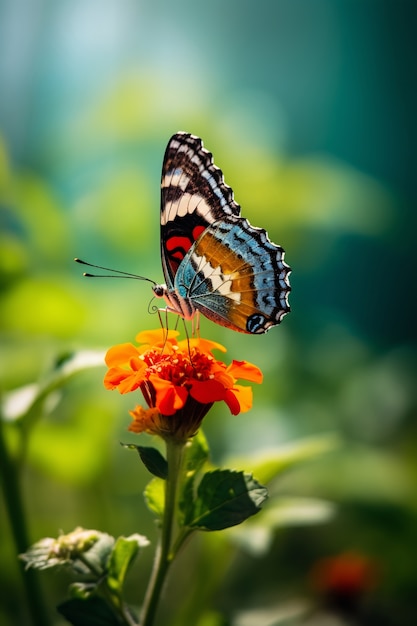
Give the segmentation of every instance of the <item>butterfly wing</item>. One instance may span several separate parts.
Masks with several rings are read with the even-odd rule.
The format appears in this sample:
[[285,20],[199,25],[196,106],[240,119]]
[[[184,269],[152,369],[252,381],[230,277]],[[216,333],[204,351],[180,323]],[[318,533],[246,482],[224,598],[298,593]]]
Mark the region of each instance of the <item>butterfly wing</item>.
[[285,314],[289,313],[288,295],[291,289],[288,278],[291,269],[284,261],[284,251],[281,246],[272,243],[264,229],[252,227],[245,218],[230,216],[207,227],[196,242],[189,250],[182,262],[175,277],[175,288],[176,292],[212,321],[236,331],[253,334],[265,333],[272,327],[280,323]]
[[213,162],[212,154],[204,148],[201,139],[188,133],[178,132],[170,140],[167,146],[163,162],[161,185],[161,253],[164,276],[168,289],[173,289],[176,274],[180,264],[191,247],[205,229],[211,224],[228,216],[240,216],[240,206],[234,201],[232,189],[225,184],[222,172]]

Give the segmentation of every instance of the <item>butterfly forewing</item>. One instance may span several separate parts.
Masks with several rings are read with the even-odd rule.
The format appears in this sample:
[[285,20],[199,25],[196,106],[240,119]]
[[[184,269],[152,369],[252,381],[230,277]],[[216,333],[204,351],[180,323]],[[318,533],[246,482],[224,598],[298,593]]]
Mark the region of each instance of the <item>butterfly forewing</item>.
[[240,206],[234,201],[232,189],[224,183],[222,171],[213,163],[212,154],[204,148],[201,139],[191,134],[179,132],[170,139],[164,157],[161,184],[161,252],[164,275],[168,288],[173,288],[175,275],[184,256],[201,234],[210,224],[227,216],[240,215]]

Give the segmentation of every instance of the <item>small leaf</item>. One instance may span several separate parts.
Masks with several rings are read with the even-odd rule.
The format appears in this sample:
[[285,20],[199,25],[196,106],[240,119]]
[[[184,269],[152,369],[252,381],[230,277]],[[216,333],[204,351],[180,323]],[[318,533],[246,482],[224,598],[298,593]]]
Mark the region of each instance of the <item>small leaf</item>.
[[197,492],[197,498],[194,504],[192,516],[186,520],[187,526],[209,530],[219,530],[239,524],[259,511],[262,504],[267,499],[267,490],[254,479],[251,475],[230,470],[215,470],[204,475]]
[[130,566],[137,554],[140,548],[149,545],[147,538],[139,534],[135,534],[128,537],[119,537],[116,541],[109,560],[107,582],[108,587],[114,592],[121,596],[122,588],[126,574]]
[[96,592],[99,583],[94,582],[94,583],[89,582],[85,583],[81,582],[73,582],[69,587],[69,595],[73,598],[77,598],[82,600],[86,599]]
[[108,626],[120,626],[120,623],[108,605],[100,597],[94,596],[83,600],[79,598],[73,598],[57,606],[57,610],[69,622],[74,626]]
[[166,460],[156,448],[141,446],[134,444],[122,444],[122,446],[128,449],[133,449],[137,451],[143,463],[150,473],[159,478],[166,479],[168,472],[168,465]]
[[145,502],[150,510],[154,513],[160,518],[162,518],[164,510],[165,500],[165,481],[158,478],[154,478],[149,482],[144,491]]

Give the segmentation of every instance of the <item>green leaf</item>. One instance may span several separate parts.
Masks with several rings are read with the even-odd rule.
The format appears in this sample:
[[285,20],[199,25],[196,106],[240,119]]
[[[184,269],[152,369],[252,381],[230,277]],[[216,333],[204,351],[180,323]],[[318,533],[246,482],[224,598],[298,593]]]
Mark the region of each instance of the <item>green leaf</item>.
[[254,479],[251,475],[230,470],[217,470],[206,473],[198,487],[196,498],[191,516],[186,519],[187,526],[208,530],[219,530],[239,524],[259,511],[262,504],[267,499],[267,490]]
[[229,537],[242,548],[254,555],[259,556],[267,553],[278,530],[283,527],[326,523],[335,515],[335,506],[327,501],[310,498],[286,498],[280,497],[273,500],[269,500],[268,504],[257,517],[250,520],[242,527],[233,529]]
[[164,512],[165,498],[165,481],[159,478],[154,478],[149,482],[144,491],[144,495],[145,501],[149,509],[154,513],[160,518],[162,518]]
[[334,450],[340,446],[340,439],[334,434],[329,434],[306,438],[277,448],[264,450],[256,456],[228,461],[235,467],[246,467],[250,466],[251,471],[263,483],[267,483],[291,468]]
[[39,384],[29,384],[14,390],[5,395],[3,409],[3,416],[6,421],[16,421],[30,418],[31,416],[35,417],[45,401],[53,392],[63,387],[70,378],[81,371],[94,367],[104,366],[104,353],[97,351],[80,351],[64,357],[57,359],[57,366],[43,383]]
[[93,596],[84,600],[77,598],[73,598],[57,606],[58,612],[65,617],[68,622],[74,626],[108,626],[120,626],[120,623],[108,605],[99,597]]
[[209,455],[209,448],[208,443],[201,429],[190,441],[188,441],[185,447],[184,465],[184,469],[187,474],[192,472],[194,474],[200,470],[208,459]]
[[134,444],[122,444],[122,446],[128,449],[133,449],[137,451],[143,463],[150,473],[159,478],[166,479],[168,472],[168,465],[166,460],[156,448],[141,446]]
[[[295,626],[301,624],[307,624],[310,616],[314,610],[312,604],[306,600],[288,601],[286,602],[281,599],[277,602],[270,603],[266,606],[263,604],[247,609],[239,610],[235,617],[235,624],[250,626]],[[316,626],[326,622],[327,618],[320,619],[320,614],[318,614],[318,618],[315,622]],[[331,619],[333,626],[341,625],[341,622],[336,622]]]
[[122,588],[126,574],[129,568],[137,554],[140,548],[149,545],[147,538],[138,534],[134,534],[128,537],[119,537],[116,541],[109,560],[107,582],[108,587],[119,596],[121,596]]
[[[84,557],[89,564],[93,567],[95,572],[100,572],[103,574],[107,572],[108,562],[109,557],[113,549],[115,540],[114,537],[104,533],[99,533],[99,539],[84,555]],[[77,559],[75,566],[81,565],[85,567],[85,563],[80,561]]]

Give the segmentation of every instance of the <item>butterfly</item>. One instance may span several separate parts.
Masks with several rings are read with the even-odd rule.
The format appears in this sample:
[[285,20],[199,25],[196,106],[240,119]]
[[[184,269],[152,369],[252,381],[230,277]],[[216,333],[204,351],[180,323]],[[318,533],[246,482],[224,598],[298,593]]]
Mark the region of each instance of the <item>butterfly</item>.
[[222,171],[214,164],[212,154],[205,149],[201,138],[185,132],[178,132],[169,139],[163,162],[161,184],[161,256],[165,285],[154,285],[154,295],[165,299],[167,309],[186,319],[191,319],[199,312],[213,322],[236,331],[252,334],[261,334],[278,324],[289,311],[288,296],[291,289],[289,282],[290,267],[284,262],[284,251],[282,247],[271,242],[266,231],[252,226],[240,213],[240,206],[236,203],[232,189],[225,183]]
[[[214,164],[212,154],[205,149],[201,138],[185,132],[177,132],[169,140],[163,161],[161,184],[160,239],[162,267],[166,284],[158,284],[148,278],[116,270],[111,271],[128,278],[135,278],[152,282],[154,295],[165,300],[167,311],[175,313],[189,321],[201,313],[210,320],[222,326],[242,333],[261,334],[278,324],[290,310],[288,296],[291,289],[289,282],[290,267],[284,262],[284,248],[271,242],[266,231],[251,225],[240,213],[240,207],[234,199],[233,191],[224,181],[222,171]],[[105,270],[109,269],[76,259],[80,263]]]

